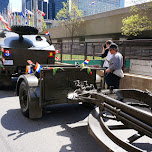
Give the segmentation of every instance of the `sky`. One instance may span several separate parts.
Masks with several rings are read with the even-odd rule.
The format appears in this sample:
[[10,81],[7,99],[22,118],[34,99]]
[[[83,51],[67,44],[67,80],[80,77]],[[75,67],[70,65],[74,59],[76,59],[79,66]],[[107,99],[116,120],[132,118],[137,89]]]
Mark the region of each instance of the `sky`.
[[[12,5],[12,11],[21,11],[21,4],[22,0],[9,0]],[[125,0],[125,7],[127,7],[133,5],[133,4],[132,0]],[[43,1],[47,1],[49,0],[45,0]],[[96,0],[94,0],[94,1],[95,1]]]

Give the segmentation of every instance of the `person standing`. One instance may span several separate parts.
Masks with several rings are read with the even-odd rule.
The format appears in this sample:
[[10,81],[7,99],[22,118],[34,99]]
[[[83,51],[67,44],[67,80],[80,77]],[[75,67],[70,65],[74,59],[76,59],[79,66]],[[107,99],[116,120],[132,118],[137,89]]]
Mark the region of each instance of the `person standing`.
[[[111,43],[113,43],[112,40],[107,40],[104,46],[103,46],[103,49],[100,57],[105,58],[104,64],[103,64],[103,68],[106,68],[107,69],[109,67],[109,62],[112,57],[112,54],[110,53],[110,51],[109,51],[109,47]],[[106,57],[106,58],[105,57]]]
[[124,78],[123,70],[122,72],[123,62],[123,55],[122,57],[121,53],[118,52],[118,48],[117,44],[113,43],[111,43],[109,49],[110,53],[113,55],[109,62],[109,66],[105,71],[106,75],[105,77],[105,81],[108,87],[108,89],[111,87],[113,87],[113,89],[118,89],[119,87],[120,80],[123,76]]

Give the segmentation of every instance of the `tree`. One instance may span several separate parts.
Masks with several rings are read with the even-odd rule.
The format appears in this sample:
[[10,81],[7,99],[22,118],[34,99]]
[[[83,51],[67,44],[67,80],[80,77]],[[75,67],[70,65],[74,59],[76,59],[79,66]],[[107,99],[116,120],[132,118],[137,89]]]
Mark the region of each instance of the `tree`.
[[44,23],[44,17],[42,15],[42,30],[43,32],[47,31],[47,26],[45,21]]
[[82,10],[79,10],[76,4],[71,1],[71,8],[69,8],[69,0],[66,2],[68,3],[63,2],[63,8],[57,13],[56,18],[58,20],[59,24],[63,26],[67,32],[68,35],[70,35],[72,41],[72,45],[73,43],[74,36],[76,36],[79,32],[80,30],[79,29],[83,22],[84,22],[82,18],[83,15]]
[[[122,19],[123,27],[121,28],[122,30],[122,34],[128,36],[132,36],[130,35],[136,36],[140,34],[144,31],[148,30],[152,30],[152,1],[151,2],[145,3],[141,6],[142,5],[136,5],[131,7],[130,12],[130,16]],[[140,2],[140,3],[147,2],[147,0],[139,0],[141,1],[134,0],[135,5],[136,4]]]

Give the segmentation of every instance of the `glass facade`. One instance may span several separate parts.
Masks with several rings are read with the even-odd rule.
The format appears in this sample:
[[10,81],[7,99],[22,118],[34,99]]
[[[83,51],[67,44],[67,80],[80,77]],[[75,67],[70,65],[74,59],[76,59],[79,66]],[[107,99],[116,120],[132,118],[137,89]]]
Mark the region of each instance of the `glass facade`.
[[32,11],[33,5],[33,1],[31,0],[26,0],[26,9],[27,9],[31,11]]
[[87,16],[100,13],[108,11],[113,10],[124,7],[124,0],[94,0],[96,1],[90,0],[79,0],[78,4],[78,8],[83,11],[83,16]]
[[62,2],[65,2],[66,4],[67,0],[61,0],[63,1],[59,0],[55,0],[55,17],[59,11],[63,8],[63,6]]
[[57,14],[63,7],[62,1],[63,2],[67,2],[67,0],[49,0],[49,19],[55,19]]
[[6,13],[7,8],[9,1],[10,0],[0,0],[0,13]]
[[48,5],[47,2],[43,2],[43,11],[46,15],[45,14],[44,19],[47,19],[47,12],[48,14],[47,9],[48,9],[47,6]]
[[48,18],[50,19],[54,19],[55,17],[55,0],[49,0],[49,8],[48,6],[49,10],[49,13]]
[[[47,18],[47,5],[49,4],[47,2],[44,2],[44,0],[38,0],[37,3],[39,5],[37,7],[39,10],[43,11],[46,15],[44,17],[45,20]],[[31,11],[33,10],[33,0],[22,0],[22,3],[24,1],[25,4],[25,8]],[[23,12],[25,12],[23,11]],[[22,9],[23,10],[23,9]]]

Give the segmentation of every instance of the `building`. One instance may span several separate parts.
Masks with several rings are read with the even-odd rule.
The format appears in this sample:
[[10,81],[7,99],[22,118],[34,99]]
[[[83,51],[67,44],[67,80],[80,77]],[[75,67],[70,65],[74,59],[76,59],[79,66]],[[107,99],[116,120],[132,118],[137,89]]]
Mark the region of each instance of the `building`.
[[48,18],[52,20],[53,19],[55,19],[55,0],[49,0],[49,13]]
[[57,14],[63,7],[62,1],[63,2],[67,2],[67,0],[49,0],[49,19],[55,19]]
[[48,19],[48,3],[47,2],[43,2],[43,11],[46,15],[45,14],[44,19]]
[[9,4],[9,0],[0,0],[0,13],[6,13],[8,4]]
[[96,1],[90,0],[78,0],[78,6],[79,10],[82,10],[83,12],[83,16],[87,16],[100,13],[105,12],[112,10],[118,9],[119,8],[123,8],[124,6],[124,0],[94,0]]
[[[47,19],[48,17],[48,3],[46,2],[43,1],[45,0],[37,0],[37,9],[41,10],[42,11],[46,14],[44,17],[44,19]],[[33,0],[22,0],[22,11],[25,12],[24,9],[25,8],[31,11],[33,10]]]
[[[123,8],[124,6],[124,4],[125,0],[94,0],[96,1],[90,0],[72,0],[72,2],[74,2],[78,7],[78,9],[83,11],[83,16],[87,16],[100,13],[108,11],[113,10],[120,8]],[[57,13],[61,10],[63,6],[62,2],[67,2],[67,0],[49,0],[49,19],[53,19],[56,18]]]
[[[30,10],[30,12],[33,8],[33,0],[25,0],[26,5],[26,9]],[[37,3],[38,6],[36,7],[40,10],[43,10],[43,4],[44,0],[38,0]]]
[[22,12],[25,12],[26,2],[26,0],[22,0]]
[[26,9],[30,10],[30,12],[33,8],[33,0],[25,0],[25,5]]
[[43,4],[44,0],[38,0],[38,8],[39,10],[43,10]]

